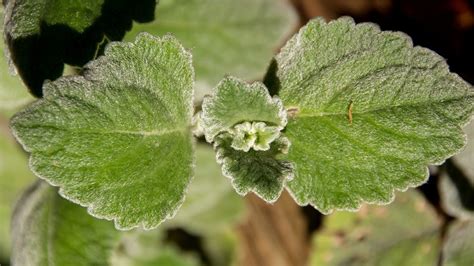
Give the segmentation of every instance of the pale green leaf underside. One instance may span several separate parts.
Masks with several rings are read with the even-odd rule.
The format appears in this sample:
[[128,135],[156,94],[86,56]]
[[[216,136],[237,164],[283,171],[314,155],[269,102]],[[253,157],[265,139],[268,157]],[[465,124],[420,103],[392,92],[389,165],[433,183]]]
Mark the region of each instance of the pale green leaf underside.
[[12,265],[72,265],[108,265],[109,258],[118,240],[119,233],[110,222],[99,220],[89,215],[85,209],[58,196],[57,191],[44,182],[36,182],[24,195],[18,203],[13,218],[13,226],[12,230],[13,238]]
[[279,159],[280,155],[287,153],[289,144],[285,137],[281,137],[272,143],[270,149],[266,151],[258,151],[251,149],[246,152],[232,148],[232,136],[226,133],[218,136],[214,145],[217,155],[217,161],[221,164],[224,175],[232,179],[232,183],[236,191],[241,195],[245,195],[250,192],[253,192],[263,199],[268,202],[275,202],[281,194],[284,185],[287,179],[293,178],[293,168],[290,162]]
[[471,121],[471,123],[467,125],[465,129],[468,141],[466,146],[462,152],[453,157],[443,170],[439,184],[439,189],[441,197],[441,202],[444,209],[449,215],[463,219],[470,219],[474,218],[474,164],[474,121]]
[[263,84],[256,82],[252,84],[248,84],[235,78],[227,77],[219,83],[215,89],[213,94],[204,98],[202,106],[202,110],[201,121],[205,136],[207,141],[211,143],[217,135],[223,132],[229,132],[237,124],[245,122],[265,122],[269,125],[278,127],[281,131],[287,123],[286,113],[280,100],[276,97],[272,98]]
[[469,220],[464,222],[458,221],[452,223],[449,227],[442,251],[442,266],[449,266],[474,265],[474,220]]
[[148,24],[134,24],[131,32],[126,35],[125,39],[133,38],[139,32],[147,32],[158,35],[172,33],[181,41],[185,47],[192,50],[194,64],[196,71],[197,89],[197,98],[200,99],[227,74],[238,76],[248,80],[254,80],[262,77],[269,61],[282,40],[297,26],[297,18],[294,11],[287,1],[279,0],[160,0],[155,13],[156,20]]
[[60,192],[69,199],[89,208],[90,213],[101,218],[114,219],[118,228],[127,229],[141,225],[145,228],[153,228],[166,218],[173,216],[183,199],[185,191],[192,175],[192,140],[190,130],[192,111],[193,70],[191,64],[191,57],[175,39],[169,36],[158,38],[142,33],[134,43],[115,43],[108,46],[104,56],[86,66],[84,76],[70,76],[46,84],[44,88],[44,98],[34,103],[13,118],[12,129],[27,152],[31,152],[30,166],[38,176],[61,188]]
[[185,200],[175,217],[162,225],[172,227],[181,227],[196,234],[212,233],[224,228],[232,228],[242,216],[244,209],[243,199],[236,194],[228,179],[222,175],[220,167],[217,163],[215,153],[210,145],[196,144],[196,157],[195,176],[188,189]]
[[148,231],[138,230],[127,232],[123,234],[120,243],[111,256],[109,265],[118,266],[195,266],[199,265],[197,256],[193,256],[196,254],[191,254],[184,252],[165,240],[165,232],[163,227],[156,228],[158,229]]
[[324,228],[316,234],[313,242],[314,250],[311,256],[311,265],[317,266],[321,265],[328,266],[344,265],[359,266],[392,265],[436,265],[440,243],[439,237],[440,231],[440,223],[435,212],[428,204],[421,195],[414,191],[410,191],[403,193],[399,193],[393,204],[385,206],[364,206],[358,213],[344,212],[331,213],[324,221]]
[[[471,86],[454,74],[450,73],[444,60],[433,52],[420,47],[413,47],[410,39],[401,33],[380,31],[377,26],[367,23],[356,25],[349,17],[326,23],[321,19],[313,20],[288,42],[276,59],[276,87],[270,89],[278,92],[286,107],[293,110],[285,132],[292,145],[287,159],[295,163],[296,171],[294,180],[288,183],[288,187],[299,204],[311,204],[324,213],[328,213],[335,209],[357,209],[362,202],[387,203],[392,199],[394,189],[401,190],[423,183],[427,177],[427,165],[440,163],[455,153],[464,145],[465,141],[461,128],[469,121],[473,110],[474,95]],[[349,114],[352,110],[352,122]]]
[[27,157],[15,141],[8,130],[8,120],[0,115],[0,259],[4,260],[9,257],[11,240],[10,235],[11,216],[13,211],[13,206],[25,188],[34,180],[34,176],[28,168],[28,164]]

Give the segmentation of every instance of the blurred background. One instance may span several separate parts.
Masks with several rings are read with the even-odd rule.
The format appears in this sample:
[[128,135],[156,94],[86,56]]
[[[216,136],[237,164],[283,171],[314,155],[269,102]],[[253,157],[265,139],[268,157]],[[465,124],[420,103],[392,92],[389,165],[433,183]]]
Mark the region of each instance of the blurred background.
[[[363,206],[358,213],[340,212],[324,216],[310,206],[300,208],[286,192],[274,205],[267,204],[252,194],[241,198],[234,192],[228,179],[222,176],[213,151],[202,139],[198,145],[196,175],[184,204],[175,218],[165,223],[156,230],[120,233],[108,260],[111,265],[244,265],[248,266],[325,265],[474,265],[474,124],[468,125],[469,144],[465,150],[439,167],[430,167],[430,181],[419,188],[398,193],[395,202],[387,206]],[[131,30],[123,36],[125,40],[132,40],[141,30],[157,35],[172,33],[192,52],[196,71],[196,107],[224,75],[231,74],[252,81],[262,79],[271,58],[292,35],[311,18],[322,16],[328,21],[343,16],[352,16],[356,22],[374,22],[383,30],[403,31],[412,37],[414,44],[432,49],[445,58],[453,71],[472,84],[474,79],[473,59],[474,47],[474,1],[470,0],[210,0],[194,1],[162,0],[156,7],[154,20],[147,23],[134,22]],[[7,62],[4,47],[0,65],[0,265],[9,265],[12,246],[10,233],[11,219],[15,204],[23,193],[22,202],[28,201],[32,190],[45,189],[28,169],[27,156],[9,133],[8,122],[12,115],[34,99],[18,76],[11,76],[12,69]],[[91,219],[82,207],[69,203],[53,193],[46,200],[53,198],[65,209],[69,209]],[[73,64],[62,58],[59,65],[65,65],[62,75],[79,74],[82,64]],[[203,23],[223,32],[217,35],[214,30],[197,30]],[[39,80],[58,78],[47,73]],[[111,227],[110,222],[102,221],[104,227]]]

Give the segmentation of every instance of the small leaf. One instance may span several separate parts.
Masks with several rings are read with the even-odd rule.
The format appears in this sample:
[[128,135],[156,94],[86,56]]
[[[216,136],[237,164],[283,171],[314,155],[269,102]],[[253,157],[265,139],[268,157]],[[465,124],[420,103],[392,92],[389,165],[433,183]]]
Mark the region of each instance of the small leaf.
[[110,256],[118,240],[119,234],[110,222],[96,219],[87,214],[86,210],[60,197],[54,189],[42,182],[38,182],[29,189],[20,200],[17,205],[13,219],[13,226],[12,230],[13,240],[12,265],[71,265],[107,265]]
[[147,32],[157,35],[172,33],[181,41],[186,48],[192,49],[194,65],[196,69],[196,97],[199,102],[226,74],[238,76],[248,80],[257,80],[263,77],[268,63],[275,51],[281,43],[298,25],[296,13],[288,2],[283,0],[161,0],[157,6],[155,15],[157,19],[151,23],[134,25],[131,32],[124,39],[132,39],[140,32]]
[[323,265],[327,266],[334,265],[429,265],[436,265],[438,259],[440,228],[441,224],[435,212],[417,191],[410,191],[403,193],[398,193],[397,198],[392,205],[384,206],[370,206],[364,205],[358,213],[344,212],[333,213],[325,219],[323,229],[315,234],[311,259],[311,265]]
[[466,144],[461,127],[471,119],[474,107],[474,93],[471,86],[455,74],[450,73],[444,59],[428,49],[412,46],[411,40],[406,35],[395,32],[381,32],[374,24],[364,23],[357,25],[349,17],[326,23],[321,19],[312,20],[290,40],[276,57],[266,79],[269,90],[279,95],[289,112],[289,119],[285,134],[292,144],[287,159],[295,164],[295,178],[287,185],[299,205],[310,204],[326,214],[335,209],[356,210],[363,202],[388,203],[393,199],[393,191],[416,186],[426,181],[428,174],[427,165],[440,163],[460,150]]
[[248,152],[232,148],[232,135],[226,133],[218,136],[215,143],[215,147],[217,154],[217,161],[221,164],[224,175],[232,179],[232,183],[237,192],[241,195],[245,195],[249,192],[253,192],[268,202],[275,202],[281,194],[285,181],[292,178],[293,172],[293,168],[290,162],[278,158],[288,152],[289,142],[285,137],[281,137],[272,143],[270,149],[266,151],[258,151],[251,149]]
[[468,142],[464,150],[460,153],[456,155],[446,163],[444,168],[442,169],[439,187],[442,208],[450,215],[462,219],[470,219],[474,218],[474,164],[474,121],[471,122],[466,128]]
[[192,176],[193,152],[191,131],[193,74],[191,57],[173,37],[156,38],[144,33],[133,43],[114,43],[106,49],[105,55],[87,66],[83,76],[68,76],[46,84],[44,88],[44,99],[39,100],[12,118],[12,130],[27,152],[31,152],[31,168],[37,175],[60,188],[62,195],[75,202],[88,207],[90,213],[100,218],[114,219],[118,228],[127,229],[141,225],[145,228],[157,227],[165,218],[172,217],[183,201],[185,192]]
[[126,31],[130,29],[132,21],[147,22],[153,20],[153,11],[157,0],[71,0],[67,1],[55,0],[5,0],[6,13],[5,22],[5,37],[10,53],[11,58],[24,82],[35,96],[42,96],[42,85],[45,80],[54,80],[63,74],[64,63],[77,66],[82,66],[102,52],[105,44],[109,41],[116,41],[122,39]]
[[442,266],[451,266],[474,265],[474,220],[464,221],[465,222],[456,221],[451,224],[448,229],[447,236],[443,245],[442,254]]
[[208,142],[212,143],[217,135],[224,132],[237,131],[237,136],[240,127],[240,131],[244,129],[245,125],[240,126],[237,128],[233,128],[238,124],[245,122],[264,122],[281,130],[283,129],[287,122],[286,113],[280,100],[276,97],[272,98],[268,93],[267,89],[260,83],[248,84],[232,77],[227,77],[216,86],[213,95],[205,97],[203,101],[201,118],[205,136]]

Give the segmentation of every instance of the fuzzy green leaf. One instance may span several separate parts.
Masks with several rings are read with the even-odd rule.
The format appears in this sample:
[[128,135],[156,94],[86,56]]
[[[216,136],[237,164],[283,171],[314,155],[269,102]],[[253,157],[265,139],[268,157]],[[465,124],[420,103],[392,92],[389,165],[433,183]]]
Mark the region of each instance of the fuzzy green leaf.
[[139,32],[147,32],[158,35],[172,33],[181,41],[185,47],[192,50],[194,65],[196,69],[196,96],[199,101],[206,94],[227,74],[238,76],[248,80],[254,80],[262,78],[268,63],[275,51],[281,43],[297,26],[297,16],[289,3],[284,0],[161,0],[157,6],[155,15],[157,19],[153,22],[148,24],[136,24],[125,38],[133,38]]
[[465,222],[457,221],[453,222],[449,227],[447,232],[447,236],[444,243],[442,251],[442,266],[451,266],[474,265],[474,220],[464,221]]
[[14,215],[12,232],[13,238],[12,261],[13,265],[72,265],[107,265],[110,256],[118,240],[119,233],[110,222],[96,219],[87,214],[86,210],[60,197],[55,189],[43,182],[38,182],[27,191],[18,203]]
[[331,213],[324,221],[323,229],[315,234],[313,245],[314,249],[311,258],[311,265],[317,266],[322,265],[326,266],[347,265],[357,266],[394,265],[436,265],[440,243],[439,237],[441,224],[435,212],[422,196],[415,191],[410,191],[403,193],[399,193],[393,204],[386,206],[364,206],[358,213],[344,212]]
[[31,168],[40,177],[61,188],[60,192],[72,201],[88,207],[90,213],[100,218],[114,219],[118,228],[127,229],[141,225],[145,228],[156,227],[165,219],[173,216],[183,200],[185,192],[192,175],[193,152],[191,131],[193,72],[190,56],[176,40],[169,36],[158,39],[146,33],[138,36],[134,43],[114,43],[107,48],[104,56],[89,64],[82,76],[63,77],[44,86],[45,96],[12,118],[12,128],[17,138],[31,155]]
[[260,197],[268,202],[275,202],[282,192],[285,181],[293,177],[293,168],[290,162],[279,159],[283,154],[287,153],[289,145],[288,139],[281,137],[272,143],[270,149],[266,151],[259,151],[252,149],[247,151],[237,150],[232,147],[233,137],[229,132],[218,136],[215,143],[215,147],[217,154],[217,161],[221,164],[224,175],[232,179],[232,183],[237,192],[241,195],[245,195],[252,191]]
[[299,205],[310,204],[326,214],[335,209],[356,210],[362,202],[385,203],[392,201],[394,190],[404,190],[424,183],[428,176],[427,165],[440,163],[460,150],[466,144],[462,128],[471,118],[474,106],[474,93],[471,86],[455,74],[450,73],[444,59],[428,49],[412,46],[411,40],[404,34],[396,32],[381,32],[375,24],[366,23],[355,25],[351,18],[343,18],[327,23],[320,19],[313,20],[288,42],[275,59],[265,81],[271,92],[278,93],[289,113],[289,119],[285,132],[292,145],[288,155],[288,160],[295,163],[295,178],[287,185]]
[[224,132],[232,132],[236,131],[237,135],[244,129],[244,125],[240,126],[241,129],[233,127],[244,122],[264,122],[271,126],[275,126],[278,130],[282,130],[287,122],[286,113],[280,100],[276,97],[271,97],[268,93],[267,89],[260,83],[248,84],[232,77],[227,77],[219,83],[215,89],[213,94],[204,98],[202,106],[201,122],[207,142],[212,143],[217,135]]

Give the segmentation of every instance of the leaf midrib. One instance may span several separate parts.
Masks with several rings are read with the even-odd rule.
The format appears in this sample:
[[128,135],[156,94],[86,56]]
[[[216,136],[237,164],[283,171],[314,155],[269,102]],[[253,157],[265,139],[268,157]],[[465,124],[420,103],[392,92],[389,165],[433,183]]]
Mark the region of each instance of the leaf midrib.
[[[352,111],[352,114],[365,114],[376,113],[382,111],[386,111],[397,108],[409,108],[430,106],[435,105],[464,100],[468,98],[474,98],[474,94],[470,93],[466,90],[466,94],[463,96],[445,99],[438,101],[432,101],[428,100],[415,103],[411,103],[389,106],[383,106],[379,108],[371,109],[364,111]],[[293,118],[306,117],[313,117],[336,116],[342,116],[340,115],[347,116],[348,114],[347,108],[342,112],[319,112],[315,110],[314,112],[309,112],[297,113]],[[297,106],[293,105],[287,108],[300,108]]]
[[[138,131],[130,130],[113,130],[103,131],[85,130],[78,128],[66,128],[62,127],[52,124],[42,124],[36,125],[37,127],[48,128],[52,128],[57,130],[66,131],[72,131],[77,133],[96,134],[100,135],[111,134],[137,135],[144,136],[144,137],[151,136],[159,136],[168,135],[176,133],[184,133],[188,132],[188,127],[184,126],[173,129],[159,130],[157,129],[149,131],[136,130]],[[30,125],[31,128],[36,126],[34,125]]]

